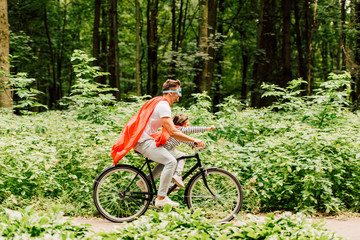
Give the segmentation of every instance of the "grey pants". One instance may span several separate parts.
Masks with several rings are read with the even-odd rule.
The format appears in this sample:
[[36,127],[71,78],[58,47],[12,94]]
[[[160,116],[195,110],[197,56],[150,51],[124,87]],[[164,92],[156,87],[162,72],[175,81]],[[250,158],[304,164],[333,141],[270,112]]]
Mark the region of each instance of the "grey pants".
[[[178,171],[183,169],[185,162],[184,160],[179,160],[179,165],[176,158],[180,157],[184,155],[184,153],[174,150],[169,151],[162,146],[156,147],[155,140],[147,140],[143,142],[137,143],[134,147],[134,149],[139,152],[144,156],[154,161],[160,163],[154,168],[153,173],[154,179],[160,175],[160,183],[158,192],[158,196],[162,196],[163,197],[167,195],[167,192],[171,182],[172,177],[174,174],[175,170]],[[177,166],[179,167],[177,170]]]

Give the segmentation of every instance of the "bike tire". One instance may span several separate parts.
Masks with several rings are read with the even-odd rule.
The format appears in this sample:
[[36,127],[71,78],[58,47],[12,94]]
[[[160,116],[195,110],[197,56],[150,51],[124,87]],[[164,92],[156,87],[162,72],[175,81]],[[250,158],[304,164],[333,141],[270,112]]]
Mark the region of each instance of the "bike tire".
[[[93,190],[93,198],[96,208],[103,217],[113,222],[131,222],[146,212],[152,200],[153,195],[145,193],[152,193],[152,188],[150,182],[145,174],[137,168],[129,165],[119,164],[120,165],[113,166],[106,169],[95,179]],[[143,181],[142,187],[137,186],[138,181]]]
[[204,172],[207,184],[215,196],[212,195],[206,187],[203,180],[203,173],[200,171],[193,176],[188,183],[185,192],[185,200],[188,207],[194,211],[195,210],[201,208],[204,212],[204,216],[209,219],[214,219],[223,222],[231,221],[234,217],[234,215],[239,213],[243,202],[243,193],[241,185],[237,178],[229,172],[218,168],[211,168],[203,170]]

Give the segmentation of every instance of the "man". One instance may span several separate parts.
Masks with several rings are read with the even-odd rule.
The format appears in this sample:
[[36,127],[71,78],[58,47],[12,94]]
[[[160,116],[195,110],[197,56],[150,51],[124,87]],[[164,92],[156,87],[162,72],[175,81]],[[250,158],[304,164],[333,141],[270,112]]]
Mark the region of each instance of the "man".
[[115,165],[132,147],[146,157],[163,165],[163,170],[160,176],[160,182],[157,199],[155,201],[155,206],[160,207],[169,204],[174,207],[176,207],[180,205],[167,197],[167,192],[177,165],[177,161],[175,156],[161,145],[157,147],[155,140],[150,136],[155,133],[156,133],[161,126],[166,129],[170,136],[180,141],[184,141],[196,143],[198,147],[204,147],[205,145],[202,140],[193,138],[184,134],[175,127],[171,115],[171,105],[176,102],[178,102],[181,95],[181,82],[178,80],[174,80],[168,79],[163,85],[163,97],[157,97],[148,101],[141,109],[125,126],[118,141],[114,146],[112,150],[112,155]]

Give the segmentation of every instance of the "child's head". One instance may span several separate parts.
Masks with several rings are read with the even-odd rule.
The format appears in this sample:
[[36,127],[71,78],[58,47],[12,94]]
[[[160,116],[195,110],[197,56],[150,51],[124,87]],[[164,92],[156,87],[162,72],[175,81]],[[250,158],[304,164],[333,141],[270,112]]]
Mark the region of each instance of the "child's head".
[[173,119],[174,125],[183,126],[187,125],[189,121],[188,120],[188,116],[184,115],[175,115]]

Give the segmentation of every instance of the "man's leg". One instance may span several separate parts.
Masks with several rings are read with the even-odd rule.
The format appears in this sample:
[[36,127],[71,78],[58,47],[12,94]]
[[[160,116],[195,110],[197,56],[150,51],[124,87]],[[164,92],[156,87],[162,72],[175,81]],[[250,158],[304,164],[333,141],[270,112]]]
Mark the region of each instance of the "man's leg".
[[[163,169],[164,165],[160,164],[157,164],[152,170],[153,178],[156,179],[160,176]],[[181,175],[184,168],[185,163],[185,159],[179,159],[181,160],[177,160],[177,166],[175,172],[175,173],[179,173],[177,174]],[[177,159],[183,156],[185,156],[185,153],[182,152],[175,149],[171,149],[173,150],[169,150],[170,154],[174,156]]]
[[177,162],[174,156],[170,154],[168,150],[163,147],[156,147],[156,144],[154,140],[148,140],[141,143],[137,143],[134,148],[135,150],[139,152],[146,157],[150,159],[163,165],[163,169],[160,178],[160,183],[158,192],[158,196],[161,198],[167,196],[167,192],[173,175],[176,167],[177,166]]
[[[182,174],[184,167],[185,163],[185,159],[179,159],[181,160],[177,160],[177,166],[175,172],[176,173],[180,175]],[[184,152],[179,151],[175,149],[173,149],[169,151],[173,156],[177,159],[186,155]]]

